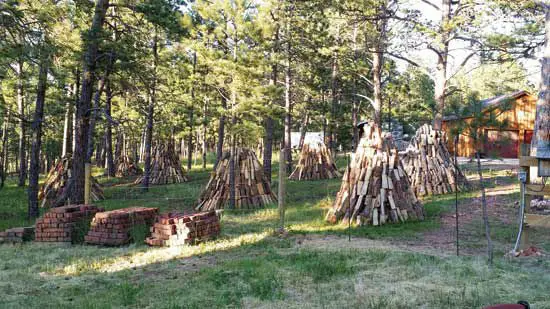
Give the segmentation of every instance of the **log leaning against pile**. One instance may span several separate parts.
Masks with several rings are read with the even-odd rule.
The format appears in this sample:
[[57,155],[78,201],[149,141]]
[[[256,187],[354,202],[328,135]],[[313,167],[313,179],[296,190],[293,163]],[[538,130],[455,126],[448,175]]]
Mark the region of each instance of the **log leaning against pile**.
[[[176,154],[172,143],[168,143],[166,144],[158,144],[153,151],[153,156],[151,164],[151,172],[149,180],[149,184],[158,185],[188,182],[188,178],[182,166],[178,155]],[[144,176],[142,176],[135,180],[135,184],[141,184]]]
[[467,183],[466,179],[459,168],[455,167],[447,147],[447,138],[445,132],[434,130],[431,125],[425,124],[419,128],[406,151],[401,154],[404,167],[410,182],[417,196],[444,194],[454,192],[456,183],[459,192]]
[[321,142],[315,142],[311,143],[307,143],[303,145],[299,160],[295,169],[289,177],[292,180],[308,180],[331,179],[341,176],[337,169],[337,168],[332,159],[332,157],[327,147]]
[[[235,208],[240,209],[252,209],[261,208],[276,201],[276,197],[272,191],[269,182],[263,173],[263,169],[255,154],[252,150],[245,148],[237,148],[235,156]],[[226,208],[229,203],[230,193],[230,152],[224,152],[222,157],[203,192],[202,192],[198,202],[197,211],[207,211]]]
[[[50,170],[43,185],[40,188],[38,195],[38,199],[41,200],[41,207],[56,207],[63,206],[68,200],[72,184],[70,179],[71,175],[72,162],[72,158],[68,157],[64,157],[59,160]],[[94,177],[92,177],[91,196],[92,201],[104,200],[104,194],[102,188]]]
[[394,223],[407,221],[409,219],[417,219],[422,220],[424,216],[424,210],[411,189],[399,158],[397,150],[392,143],[391,136],[383,136],[381,131],[377,126],[365,124],[362,128],[362,135],[355,153],[343,177],[342,184],[332,208],[326,216],[326,220],[332,223],[342,222],[346,224],[349,220],[360,225],[372,225],[377,226],[390,222]]

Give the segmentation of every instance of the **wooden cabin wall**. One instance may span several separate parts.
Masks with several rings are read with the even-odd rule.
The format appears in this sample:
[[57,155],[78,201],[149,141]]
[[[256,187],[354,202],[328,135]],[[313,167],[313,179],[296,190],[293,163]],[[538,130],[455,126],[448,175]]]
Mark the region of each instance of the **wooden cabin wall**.
[[[529,139],[532,135],[534,125],[536,110],[536,97],[529,95],[524,95],[524,96],[517,98],[510,109],[501,113],[497,119],[502,121],[508,118],[508,126],[498,131],[514,131],[517,135],[518,139],[517,144],[520,145],[525,143],[529,143]],[[472,139],[468,136],[461,135],[459,139],[458,150],[458,156],[469,157],[473,157],[475,154],[476,148],[473,143]],[[463,122],[464,121],[469,122],[472,118],[466,118],[464,119],[443,121],[443,128],[449,137],[451,129],[455,126],[457,121]],[[449,150],[454,153],[454,141],[450,137],[448,141]],[[487,127],[483,130],[495,130],[496,128]],[[486,144],[483,148],[484,151],[489,148]],[[516,155],[520,150],[516,149]],[[497,108],[496,113],[500,112]]]

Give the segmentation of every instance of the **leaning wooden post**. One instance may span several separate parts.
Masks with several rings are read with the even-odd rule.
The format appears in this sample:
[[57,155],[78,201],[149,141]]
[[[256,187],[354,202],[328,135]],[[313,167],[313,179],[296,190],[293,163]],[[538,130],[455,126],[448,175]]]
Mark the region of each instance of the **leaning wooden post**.
[[86,163],[85,166],[85,175],[84,200],[84,204],[88,205],[90,204],[91,186],[91,167],[90,163]]
[[286,173],[285,150],[284,145],[281,149],[279,159],[279,172],[278,177],[279,175],[278,194],[278,206],[280,221],[280,231],[283,232],[285,224],[285,209],[284,202],[285,204],[284,196],[285,198]]

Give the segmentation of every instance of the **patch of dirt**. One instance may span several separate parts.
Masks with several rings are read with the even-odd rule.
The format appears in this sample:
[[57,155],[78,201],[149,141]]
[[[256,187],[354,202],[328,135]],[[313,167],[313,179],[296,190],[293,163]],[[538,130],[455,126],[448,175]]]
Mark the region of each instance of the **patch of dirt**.
[[[494,188],[486,188],[487,209],[489,218],[493,220],[497,220],[505,224],[513,224],[517,219],[517,214],[516,201],[509,195],[518,191],[517,185],[513,184],[507,185],[500,185]],[[424,233],[421,241],[425,247],[437,248],[449,252],[456,252],[456,217],[455,212],[441,214],[440,220],[441,224],[440,229],[435,230]],[[483,218],[481,192],[475,198],[459,200],[458,208],[459,212],[458,216],[459,226],[459,240],[467,240],[473,233],[471,223],[476,220],[480,220]],[[485,252],[485,247],[475,248],[461,246],[460,251],[465,254],[476,255]]]
[[[421,253],[440,256],[454,255],[456,251],[456,220],[455,211],[441,214],[440,219],[441,225],[439,229],[423,233],[418,239],[406,240],[375,240],[366,238],[352,237],[352,241],[348,243],[348,238],[344,236],[332,236],[312,235],[300,236],[296,238],[296,246],[302,247],[338,250],[342,248],[367,249],[375,248],[396,250]],[[505,224],[514,224],[517,219],[517,201],[509,196],[518,191],[517,184],[508,184],[486,189],[486,195],[488,207],[488,214],[492,221],[497,220]],[[476,197],[459,200],[459,240],[464,242],[474,237],[479,237],[478,232],[471,229],[476,227],[472,225],[473,221],[482,219],[481,193]],[[467,246],[462,244],[459,251],[464,255],[479,255],[485,253],[485,246]],[[485,238],[480,238],[479,241],[483,242]]]

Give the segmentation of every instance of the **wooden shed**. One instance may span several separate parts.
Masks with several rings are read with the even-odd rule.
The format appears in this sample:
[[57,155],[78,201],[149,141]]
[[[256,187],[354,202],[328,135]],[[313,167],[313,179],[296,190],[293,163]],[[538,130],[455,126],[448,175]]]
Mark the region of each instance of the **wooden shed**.
[[[526,144],[530,143],[532,138],[535,119],[537,98],[526,91],[518,91],[513,93],[498,96],[480,101],[484,113],[497,110],[498,120],[503,121],[507,119],[507,126],[504,128],[493,128],[489,127],[483,128],[484,136],[481,155],[488,157],[513,158],[517,158],[521,144]],[[471,138],[462,134],[459,138],[457,155],[467,157],[474,157],[476,148]],[[459,123],[456,122],[466,122],[471,121],[473,117],[458,118],[456,117],[448,117],[443,120],[442,128],[446,131],[449,137],[451,129]],[[454,153],[454,142],[449,138],[449,150]],[[498,113],[499,108],[505,107],[502,113]]]

